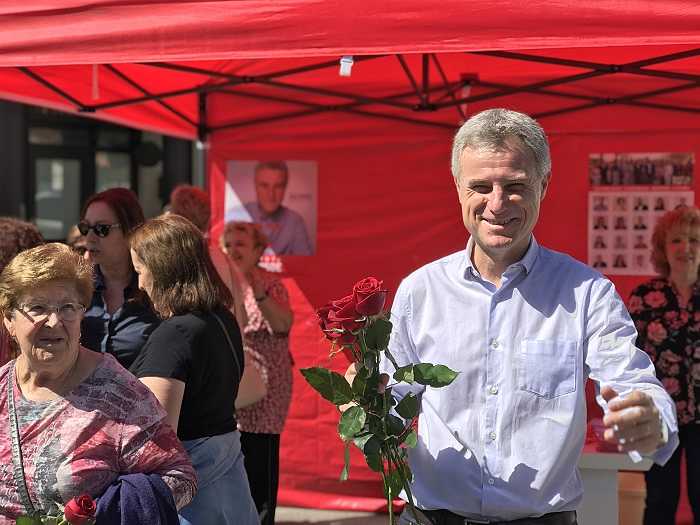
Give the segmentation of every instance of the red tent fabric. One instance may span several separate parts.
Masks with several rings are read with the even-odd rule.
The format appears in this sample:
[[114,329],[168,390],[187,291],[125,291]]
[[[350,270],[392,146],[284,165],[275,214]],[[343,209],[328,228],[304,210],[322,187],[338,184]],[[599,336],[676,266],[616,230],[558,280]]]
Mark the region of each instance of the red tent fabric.
[[[247,1],[171,1],[106,0],[53,2],[33,0],[0,7],[0,97],[64,110],[209,143],[209,185],[214,211],[214,235],[222,226],[228,160],[305,159],[319,163],[318,245],[315,257],[284,258],[296,314],[291,345],[297,367],[328,363],[328,350],[313,320],[313,307],[346,293],[357,279],[376,274],[394,291],[402,277],[424,263],[464,246],[466,238],[448,165],[451,136],[463,116],[491,106],[508,106],[537,116],[551,137],[554,176],[536,233],[541,243],[585,261],[587,246],[587,158],[593,152],[697,151],[697,96],[700,83],[700,5],[690,1],[657,2],[604,0],[592,6],[573,1],[447,0],[433,6],[414,0],[380,2],[291,0],[283,2]],[[296,373],[293,405],[283,438],[281,502],[327,507],[378,508],[383,504],[378,482],[354,454],[350,483],[338,483],[343,450],[335,434],[336,413],[307,387]],[[343,55],[355,56],[352,77],[338,76],[338,59]],[[614,280],[624,298],[640,278],[624,277]],[[330,366],[345,368],[338,358]]]

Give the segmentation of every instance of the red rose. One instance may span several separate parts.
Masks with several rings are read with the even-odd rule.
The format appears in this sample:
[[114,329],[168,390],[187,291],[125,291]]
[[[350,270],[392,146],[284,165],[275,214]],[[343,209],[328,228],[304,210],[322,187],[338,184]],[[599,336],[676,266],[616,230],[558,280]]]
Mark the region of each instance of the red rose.
[[349,331],[354,331],[363,326],[364,321],[357,321],[361,316],[356,310],[356,306],[353,296],[345,296],[347,297],[331,302],[331,309],[328,315],[329,322],[339,323],[342,328]]
[[351,333],[361,327],[363,323],[355,320],[359,317],[355,310],[351,295],[344,298],[327,304],[317,309],[317,315],[320,327],[327,339],[343,344],[353,344],[357,338]]
[[66,505],[64,509],[64,515],[71,525],[82,525],[88,523],[95,517],[96,507],[95,501],[88,494],[83,494],[70,500]]
[[341,328],[340,324],[336,322],[331,322],[329,319],[329,314],[332,308],[331,304],[329,303],[317,309],[317,315],[319,323],[320,328],[328,337],[330,333],[335,333],[334,330]]
[[354,284],[353,291],[353,297],[356,311],[361,315],[368,316],[376,315],[382,312],[387,296],[387,290],[382,289],[383,282],[373,277],[368,277]]

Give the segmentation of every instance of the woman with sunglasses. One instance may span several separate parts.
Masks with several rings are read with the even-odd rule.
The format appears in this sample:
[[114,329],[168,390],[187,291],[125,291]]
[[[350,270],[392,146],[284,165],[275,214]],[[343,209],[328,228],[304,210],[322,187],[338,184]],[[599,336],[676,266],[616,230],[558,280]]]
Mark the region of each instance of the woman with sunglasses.
[[158,318],[144,295],[139,292],[137,277],[131,262],[127,237],[131,231],[144,222],[144,215],[136,195],[130,190],[123,188],[113,188],[94,195],[88,199],[83,208],[78,228],[85,238],[88,260],[94,264],[94,292],[82,322],[82,344],[91,350],[112,355],[128,370],[158,322]]

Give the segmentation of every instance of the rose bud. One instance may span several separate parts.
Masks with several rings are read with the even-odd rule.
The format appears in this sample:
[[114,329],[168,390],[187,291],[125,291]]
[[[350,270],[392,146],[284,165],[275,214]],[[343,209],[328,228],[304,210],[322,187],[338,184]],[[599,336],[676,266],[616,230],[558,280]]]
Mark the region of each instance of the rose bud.
[[81,525],[89,523],[94,519],[96,509],[96,505],[93,499],[88,494],[83,494],[70,500],[66,505],[64,509],[64,515],[71,525]]

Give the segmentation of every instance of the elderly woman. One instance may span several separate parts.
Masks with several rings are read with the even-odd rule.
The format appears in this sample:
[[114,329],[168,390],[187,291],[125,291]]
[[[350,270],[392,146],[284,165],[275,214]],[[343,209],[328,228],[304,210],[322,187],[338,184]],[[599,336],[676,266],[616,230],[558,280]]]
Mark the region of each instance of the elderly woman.
[[278,488],[280,435],[283,429],[291,400],[292,378],[292,360],[289,350],[288,334],[293,320],[287,290],[277,276],[260,268],[258,263],[268,243],[267,239],[258,226],[252,223],[234,222],[227,224],[221,237],[222,248],[237,264],[246,278],[248,285],[244,294],[244,302],[247,312],[248,322],[244,328],[244,342],[254,356],[259,356],[258,365],[264,368],[263,376],[267,378],[267,394],[259,401],[238,411],[238,419],[246,465],[252,493],[263,525],[272,525],[274,521]]
[[163,321],[153,333],[130,370],[152,390],[168,413],[168,420],[189,452],[199,480],[200,490],[190,505],[181,510],[180,519],[183,524],[215,523],[219,525],[257,525],[259,521],[248,485],[236,422],[234,404],[244,367],[243,349],[239,328],[229,309],[232,299],[229,291],[214,268],[202,233],[188,220],[178,215],[168,214],[148,221],[135,231],[130,239],[131,255],[141,289],[147,293]]
[[680,445],[665,466],[653,465],[645,475],[647,490],[644,525],[673,525],[680,494],[680,470],[682,453],[685,449],[689,499],[696,522],[700,521],[700,285],[698,281],[700,266],[700,210],[694,207],[685,207],[669,212],[660,219],[653,232],[651,260],[660,276],[637,287],[630,296],[629,309],[638,330],[637,346],[645,350],[654,362],[657,374],[676,404],[679,429]]
[[113,188],[94,195],[88,199],[83,208],[78,228],[85,239],[88,260],[95,265],[94,290],[82,323],[82,344],[91,350],[114,355],[122,366],[129,368],[159,321],[157,316],[138,289],[137,280],[131,262],[127,237],[132,230],[144,222],[144,216],[136,195],[126,188]]
[[[6,217],[0,217],[0,273],[4,268],[15,255],[24,250],[43,244],[44,240],[38,229],[35,225],[14,218]],[[15,350],[11,344],[9,335],[2,324],[0,324],[0,367],[15,357]]]
[[112,356],[93,352],[81,347],[79,340],[84,307],[92,295],[92,267],[66,245],[51,243],[19,253],[0,274],[0,313],[6,328],[19,348],[19,357],[0,368],[0,418],[9,423],[0,427],[0,511],[0,524],[12,523],[23,515],[58,515],[60,506],[83,493],[98,498],[124,475],[142,474],[157,475],[158,483],[169,488],[169,505],[180,507],[191,501],[196,488],[195,474],[185,452],[172,429],[166,424],[165,413],[148,389],[120,366]]

